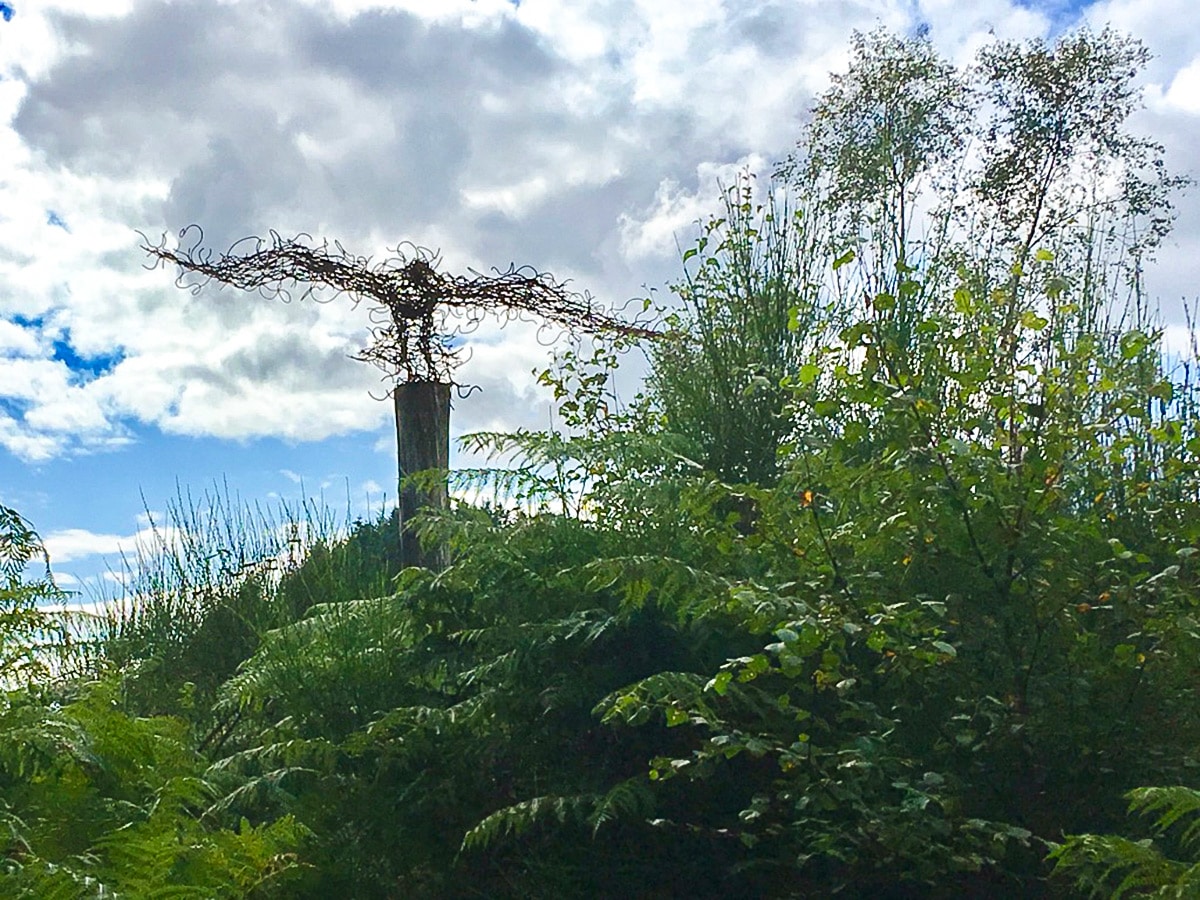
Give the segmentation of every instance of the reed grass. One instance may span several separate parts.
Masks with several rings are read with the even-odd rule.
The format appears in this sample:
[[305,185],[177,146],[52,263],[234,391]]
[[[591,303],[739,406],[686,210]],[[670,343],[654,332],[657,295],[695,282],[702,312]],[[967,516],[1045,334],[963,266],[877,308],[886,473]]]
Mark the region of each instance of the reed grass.
[[[218,688],[258,647],[267,633],[301,619],[313,603],[343,600],[386,591],[388,582],[386,539],[393,517],[381,512],[371,523],[351,518],[349,501],[340,515],[319,497],[272,507],[245,502],[222,482],[198,496],[182,488],[159,515],[147,513],[149,537],[121,559],[112,594],[103,598],[95,630],[103,666],[123,674],[128,698],[140,711],[183,714],[206,707]],[[374,540],[347,541],[349,535],[369,531]]]

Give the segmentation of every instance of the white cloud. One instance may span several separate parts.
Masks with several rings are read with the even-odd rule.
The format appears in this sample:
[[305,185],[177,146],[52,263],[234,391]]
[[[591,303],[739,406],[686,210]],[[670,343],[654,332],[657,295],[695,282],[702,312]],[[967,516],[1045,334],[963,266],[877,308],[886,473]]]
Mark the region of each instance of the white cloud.
[[0,319],[0,359],[9,356],[34,356],[44,351],[45,347],[34,329],[28,328],[9,321]]
[[734,162],[720,165],[706,162],[697,166],[694,187],[686,189],[672,178],[662,180],[650,206],[636,214],[622,214],[620,226],[622,251],[630,258],[637,259],[657,256],[678,259],[681,251],[689,247],[707,217],[719,213],[721,206],[720,190],[734,187],[744,174],[761,175],[765,181],[770,174],[768,162],[760,154],[752,154]]
[[61,454],[68,444],[65,440],[42,434],[31,433],[20,423],[4,413],[0,411],[0,446],[21,460],[35,463],[51,459]]
[[1176,73],[1165,93],[1161,97],[1161,101],[1166,105],[1191,114],[1200,114],[1200,58],[1197,58]]
[[146,562],[160,559],[165,554],[180,553],[186,537],[184,532],[173,526],[156,528],[142,528],[130,534],[116,534],[96,532],[81,528],[61,529],[49,533],[43,539],[51,564],[56,584],[75,592],[78,598],[67,607],[101,610],[112,602],[131,599],[129,591],[138,585]]
[[[135,228],[156,236],[199,221],[216,249],[247,233],[308,231],[376,256],[404,239],[443,249],[449,271],[531,263],[615,303],[677,277],[679,243],[689,245],[696,221],[719,208],[718,179],[730,184],[743,166],[764,174],[793,147],[806,106],[845,62],[852,28],[930,26],[931,40],[960,63],[993,36],[1017,39],[1049,34],[1069,20],[1069,4],[1058,3],[859,0],[839,3],[694,0],[416,0],[257,3],[141,0],[61,1],[21,6],[0,47],[0,348],[0,447],[28,461],[121,445],[139,424],[171,433],[243,440],[264,435],[302,442],[383,425],[390,416],[378,372],[346,358],[369,341],[367,312],[344,303],[286,305],[230,291],[189,295],[174,288],[173,273],[144,270]],[[1088,20],[1129,29],[1159,54],[1147,74],[1150,121],[1178,170],[1189,167],[1200,130],[1200,30],[1192,24],[1191,0],[1107,0],[1087,7]],[[455,404],[455,431],[545,423],[545,408],[528,372],[549,358],[532,327],[469,336],[474,352],[459,378],[485,390]],[[1162,290],[1192,289],[1200,230],[1200,199],[1181,204],[1180,251],[1163,250]],[[55,341],[84,360],[68,366]]]
[[1200,337],[1194,331],[1184,324],[1173,324],[1166,326],[1163,330],[1162,345],[1165,352],[1170,358],[1189,361],[1193,366],[1200,365]]
[[43,544],[51,559],[51,564],[56,567],[69,562],[74,563],[94,557],[124,557],[132,562],[137,559],[139,550],[152,552],[179,546],[185,534],[174,525],[152,525],[148,523],[139,523],[140,527],[131,534],[98,533],[82,528],[70,528],[53,531],[43,536]]
[[51,557],[52,563],[56,565],[77,560],[91,556],[119,553],[123,549],[131,552],[134,547],[135,537],[93,533],[84,529],[67,529],[48,534],[43,539],[44,546]]

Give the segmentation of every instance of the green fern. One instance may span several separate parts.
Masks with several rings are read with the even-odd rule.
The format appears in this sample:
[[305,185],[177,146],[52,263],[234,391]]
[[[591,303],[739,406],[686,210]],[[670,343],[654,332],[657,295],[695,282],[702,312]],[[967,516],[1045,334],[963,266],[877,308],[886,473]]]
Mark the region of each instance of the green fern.
[[645,820],[650,817],[655,806],[655,797],[651,789],[650,783],[645,777],[637,776],[618,783],[606,793],[595,800],[593,807],[587,818],[587,823],[591,826],[593,837],[608,823],[623,819]]
[[[31,524],[13,509],[0,505],[0,689],[21,685],[32,685],[52,678],[85,673],[93,661],[93,642],[79,637],[87,631],[92,616],[53,608],[53,604],[62,604],[69,595],[56,586],[50,566],[50,560],[39,536]],[[30,578],[30,570],[40,564],[41,572]]]
[[1200,853],[1200,791],[1181,786],[1137,788],[1126,795],[1130,801],[1129,812],[1157,816],[1152,826],[1157,837],[1164,838],[1175,825],[1191,819],[1177,836],[1180,848],[1191,853],[1193,859],[1189,861],[1172,860],[1153,839],[1132,840],[1121,836],[1084,834],[1068,837],[1064,843],[1056,845],[1048,857],[1055,862],[1054,875],[1072,878],[1076,885],[1094,897],[1110,897],[1116,900],[1126,896],[1189,899],[1200,895]]
[[642,776],[622,781],[603,794],[582,794],[569,796],[549,795],[532,798],[493,812],[468,831],[462,840],[461,851],[482,850],[499,842],[520,837],[536,827],[556,823],[590,828],[593,837],[606,825],[620,819],[646,819],[654,807],[654,798],[647,780]]
[[[8,693],[0,702],[0,835],[6,845],[0,871],[0,896],[78,900],[85,898],[242,898],[287,880],[302,869],[297,853],[309,832],[289,817],[254,825],[228,817],[219,801],[218,779],[209,778],[191,747],[186,723],[169,717],[133,718],[119,710],[115,685],[102,682],[82,688],[76,701],[67,704],[45,703],[31,692]],[[240,783],[248,792],[277,777],[272,772]]]
[[1200,791],[1180,786],[1164,787],[1146,787],[1135,789],[1127,795],[1130,800],[1130,811],[1146,815],[1159,814],[1153,826],[1157,832],[1165,832],[1181,820],[1190,817],[1195,817],[1181,833],[1180,840],[1183,847],[1194,852],[1200,851]]
[[493,812],[468,831],[463,837],[461,851],[484,849],[498,841],[523,835],[535,826],[549,822],[566,823],[569,819],[580,820],[590,803],[590,798],[547,795],[526,800]]
[[721,721],[704,695],[705,677],[689,672],[659,672],[610,694],[598,702],[593,711],[605,723],[621,722],[632,725],[638,725],[648,720],[652,712],[663,712],[669,724],[676,724],[675,714],[682,715],[685,722],[690,714],[700,715],[712,726]]

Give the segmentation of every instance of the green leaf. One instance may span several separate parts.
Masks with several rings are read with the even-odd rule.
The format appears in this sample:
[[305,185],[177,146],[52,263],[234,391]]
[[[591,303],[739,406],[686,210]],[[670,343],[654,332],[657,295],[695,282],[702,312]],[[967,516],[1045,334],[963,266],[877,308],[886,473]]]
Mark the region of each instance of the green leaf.
[[732,673],[728,671],[721,671],[705,685],[705,691],[710,690],[714,691],[720,696],[725,696],[729,685],[732,680]]
[[1131,360],[1141,355],[1150,342],[1149,336],[1139,330],[1132,330],[1122,335],[1119,342],[1122,359]]
[[825,418],[837,415],[843,410],[843,404],[834,400],[820,400],[813,405],[814,413],[819,417]]
[[953,297],[956,311],[960,314],[965,315],[971,313],[974,308],[974,304],[972,292],[965,286],[960,285],[954,292]]
[[794,334],[798,332],[802,326],[800,315],[800,306],[794,305],[788,308],[788,318],[787,327],[789,331]]
[[812,384],[820,374],[820,367],[813,363],[807,363],[801,366],[797,374],[797,380],[799,384],[804,385]]
[[1047,296],[1053,299],[1057,299],[1066,291],[1070,288],[1071,284],[1069,280],[1060,276],[1054,276],[1046,280],[1044,287]]
[[1041,331],[1049,324],[1047,319],[1040,316],[1031,310],[1027,310],[1022,314],[1020,322],[1022,326],[1028,329],[1036,331]]
[[1125,560],[1132,559],[1134,554],[1118,539],[1112,537],[1108,542],[1112,550],[1114,558]]

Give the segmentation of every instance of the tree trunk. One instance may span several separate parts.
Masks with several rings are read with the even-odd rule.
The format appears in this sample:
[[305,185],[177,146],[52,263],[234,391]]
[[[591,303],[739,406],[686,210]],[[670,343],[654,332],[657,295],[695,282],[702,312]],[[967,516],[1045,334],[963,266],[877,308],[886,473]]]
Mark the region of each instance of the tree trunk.
[[399,384],[393,392],[396,419],[399,475],[399,522],[400,558],[402,567],[417,566],[437,571],[445,567],[447,561],[443,547],[422,548],[410,526],[413,517],[422,509],[444,509],[447,505],[447,489],[443,479],[430,489],[419,488],[407,478],[414,473],[432,469],[447,470],[449,463],[449,441],[450,385],[434,381]]

